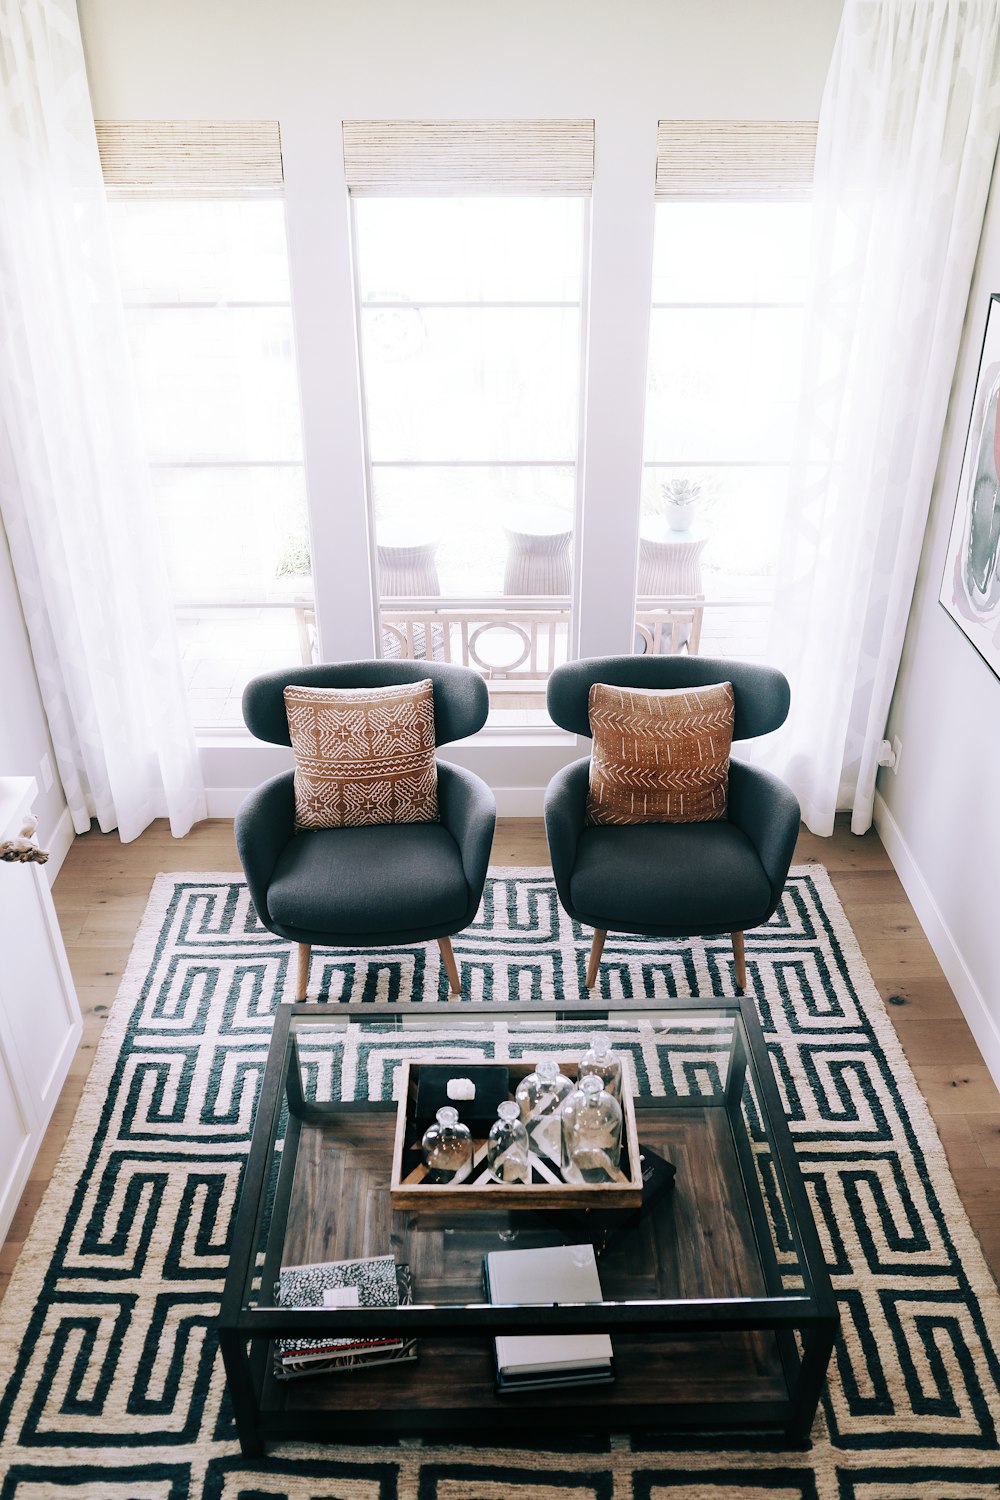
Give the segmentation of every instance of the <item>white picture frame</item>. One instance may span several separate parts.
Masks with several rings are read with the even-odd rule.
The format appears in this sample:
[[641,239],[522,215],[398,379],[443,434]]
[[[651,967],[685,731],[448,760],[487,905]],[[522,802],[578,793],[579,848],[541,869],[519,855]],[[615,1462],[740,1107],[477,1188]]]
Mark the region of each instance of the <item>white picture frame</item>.
[[991,295],[954,515],[939,598],[940,602],[995,674],[1000,678],[1000,294]]

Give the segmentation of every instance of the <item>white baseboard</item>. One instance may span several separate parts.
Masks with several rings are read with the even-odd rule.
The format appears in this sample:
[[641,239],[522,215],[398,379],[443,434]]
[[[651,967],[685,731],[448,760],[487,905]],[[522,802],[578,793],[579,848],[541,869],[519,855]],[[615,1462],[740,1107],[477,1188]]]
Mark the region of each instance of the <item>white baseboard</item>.
[[48,848],[49,858],[43,867],[49,884],[51,887],[59,872],[69,850],[74,842],[76,835],[71,815],[68,808],[64,809],[51,835],[44,842],[44,847]]
[[541,818],[543,814],[545,787],[511,787],[495,789],[498,818]]
[[247,788],[206,788],[207,817],[215,819],[229,819],[233,818],[242,801],[251,789]]
[[984,1060],[996,1084],[1000,1088],[1000,1028],[965,961],[931,890],[883,797],[876,791],[874,806],[875,826],[931,946],[954,993]]
[[[541,818],[543,811],[545,787],[510,787],[495,789],[498,816],[504,818]],[[251,788],[206,788],[208,817],[223,819],[233,818],[241,803]]]

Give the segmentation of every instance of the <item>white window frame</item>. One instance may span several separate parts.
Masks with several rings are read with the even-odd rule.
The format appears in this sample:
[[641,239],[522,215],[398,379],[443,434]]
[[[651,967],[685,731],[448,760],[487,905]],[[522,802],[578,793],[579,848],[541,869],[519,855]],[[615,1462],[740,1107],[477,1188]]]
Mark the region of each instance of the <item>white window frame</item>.
[[[353,193],[349,194],[352,259],[352,282],[357,321],[356,330],[369,542],[369,566],[372,582],[373,629],[378,656],[382,651],[381,612],[377,572],[374,497],[374,470],[378,468],[427,468],[464,470],[472,468],[574,468],[574,485],[571,588],[569,599],[569,659],[579,656],[579,560],[583,497],[581,453],[584,429],[589,286],[586,268],[590,243],[591,215],[589,195],[584,199],[582,219],[582,271],[579,300],[520,301],[507,299],[500,301],[382,301],[367,304],[362,298],[357,251],[358,244],[357,199],[375,194]],[[492,459],[474,460],[372,461],[368,436],[367,391],[361,323],[366,306],[390,309],[417,310],[432,308],[462,309],[503,308],[521,309],[570,308],[579,311],[580,327],[576,457],[571,460],[528,460]],[[453,603],[496,608],[503,607],[504,595],[458,598]],[[524,732],[488,724],[481,733],[495,737],[520,738]],[[534,726],[543,735],[566,736],[550,723]],[[445,197],[443,193],[423,192],[420,197]],[[518,684],[518,691],[530,691],[525,684]],[[507,193],[504,197],[519,198],[521,194]],[[544,677],[538,680],[544,689]]]
[[[656,210],[681,203],[743,202],[766,203],[811,202],[817,123],[809,120],[685,120],[659,120],[657,131]],[[643,456],[643,471],[662,470],[772,469],[789,472],[791,459],[725,460],[693,460],[682,455],[666,463]],[[656,311],[802,309],[805,302],[657,301],[650,299],[650,323]],[[759,608],[759,602],[741,597],[706,596],[700,606],[705,610]],[[654,210],[654,237],[658,227]]]
[[[641,110],[596,125],[594,190],[589,208],[589,261],[584,278],[586,344],[580,392],[582,418],[577,459],[578,522],[574,536],[573,604],[576,654],[590,656],[627,652],[632,649],[652,261],[655,158],[655,133]],[[375,657],[377,605],[359,374],[359,351],[349,197],[336,124],[320,132],[311,114],[298,112],[281,121],[285,214],[319,644],[324,660]],[[581,754],[585,743],[552,727],[526,731],[500,730],[443,749],[443,758],[476,770],[495,789],[501,816],[539,816],[544,788],[556,770]],[[198,731],[202,764],[213,816],[231,817],[248,789],[290,764],[290,751],[256,742],[243,730]]]

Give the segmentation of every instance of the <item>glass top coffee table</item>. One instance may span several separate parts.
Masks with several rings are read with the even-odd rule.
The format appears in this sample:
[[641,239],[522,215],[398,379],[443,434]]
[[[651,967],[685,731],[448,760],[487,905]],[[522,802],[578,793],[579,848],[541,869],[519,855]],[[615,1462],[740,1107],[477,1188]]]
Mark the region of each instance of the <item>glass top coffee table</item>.
[[[753,1005],[743,1001],[633,1001],[623,1008],[435,1003],[392,1010],[363,1005],[281,1005],[275,1018],[219,1318],[219,1336],[241,1444],[248,1455],[279,1440],[362,1441],[415,1433],[443,1441],[552,1431],[563,1420],[575,1430],[778,1430],[789,1446],[807,1443],[838,1327],[836,1302]],[[401,1064],[442,1060],[463,1064],[579,1057],[595,1029],[608,1032],[631,1077],[638,1141],[676,1166],[674,1184],[637,1210],[615,1215],[505,1208],[501,1186],[489,1206],[393,1208],[389,1189]],[[595,1243],[603,1303],[496,1307],[484,1300],[483,1257],[491,1251],[587,1242]],[[497,1395],[493,1351],[495,1334],[608,1333],[614,1349],[615,1383]],[[274,1291],[281,1268],[389,1254],[411,1267],[413,1302],[403,1307],[279,1308]],[[283,1381],[275,1376],[275,1340],[416,1337],[418,1360]]]

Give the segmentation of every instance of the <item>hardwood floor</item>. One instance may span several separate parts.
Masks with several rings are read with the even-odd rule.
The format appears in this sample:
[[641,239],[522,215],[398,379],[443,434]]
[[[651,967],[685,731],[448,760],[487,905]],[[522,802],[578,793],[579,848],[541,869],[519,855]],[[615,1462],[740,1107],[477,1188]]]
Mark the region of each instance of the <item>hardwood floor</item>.
[[[860,839],[850,834],[845,819],[830,840],[801,833],[795,862],[826,864],[936,1123],[962,1199],[996,1279],[1000,1282],[1000,1098],[955,1000],[874,830]],[[170,870],[237,871],[239,867],[230,821],[208,821],[182,840],[173,840],[165,822],[157,822],[130,846],[94,831],[76,840],[54,885],[54,898],[84,1016],[82,1044],[0,1255],[1,1296],[65,1141],[107,1014],[117,990],[154,874]],[[541,820],[501,820],[491,858],[496,865],[548,865],[547,850]]]

